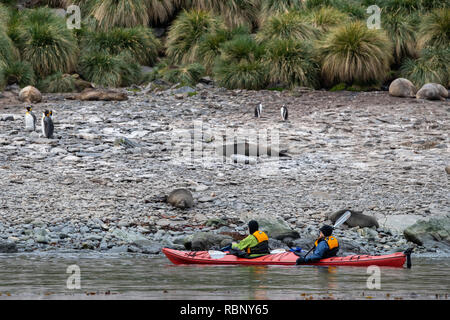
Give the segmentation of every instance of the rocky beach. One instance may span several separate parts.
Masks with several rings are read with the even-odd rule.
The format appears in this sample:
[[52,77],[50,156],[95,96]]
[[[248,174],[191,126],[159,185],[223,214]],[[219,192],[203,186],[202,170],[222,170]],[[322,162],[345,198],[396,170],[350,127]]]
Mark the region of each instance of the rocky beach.
[[[280,91],[227,90],[202,81],[194,87],[140,86],[115,90],[127,95],[124,101],[81,101],[68,94],[44,94],[42,102],[32,105],[38,120],[36,132],[26,132],[24,124],[25,105],[17,100],[19,89],[10,88],[0,95],[0,252],[12,252],[94,250],[98,252],[160,254],[162,247],[205,249],[217,248],[232,240],[237,241],[247,233],[247,222],[256,218],[269,233],[271,248],[288,248],[287,244],[309,249],[321,224],[333,224],[329,217],[337,211],[347,209],[375,218],[379,226],[365,227],[344,225],[335,231],[343,246],[340,254],[359,253],[382,254],[414,247],[414,254],[450,255],[450,227],[449,157],[450,101],[392,97],[387,91],[362,92],[313,90],[302,88]],[[216,152],[235,138],[251,141],[256,137],[270,137],[268,144],[285,156],[251,154],[224,158]],[[184,209],[176,208],[164,200],[176,188],[188,189],[193,195],[193,207]],[[46,109],[53,109],[55,129],[54,139],[42,138],[40,122],[41,114]],[[282,121],[279,110],[283,104],[289,109],[289,120]],[[254,118],[254,107],[260,103],[264,106],[261,118]]]

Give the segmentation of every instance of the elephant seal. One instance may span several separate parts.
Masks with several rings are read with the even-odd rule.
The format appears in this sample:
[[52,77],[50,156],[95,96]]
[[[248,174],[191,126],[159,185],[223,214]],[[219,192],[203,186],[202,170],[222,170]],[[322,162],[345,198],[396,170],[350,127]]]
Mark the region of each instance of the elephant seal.
[[340,217],[343,214],[347,211],[351,211],[351,215],[350,218],[344,223],[351,227],[370,227],[374,226],[378,228],[379,226],[378,222],[377,221],[374,217],[362,214],[362,212],[355,211],[347,209],[345,209],[336,212],[330,215],[329,218],[333,223],[334,224]]
[[390,84],[389,89],[389,93],[391,96],[400,97],[415,97],[417,90],[413,83],[407,79],[403,78],[400,78],[396,79]]
[[434,83],[428,83],[424,85],[423,85],[421,89],[417,92],[416,97],[418,99],[439,100],[444,100],[448,97],[448,93],[447,89],[440,84]]
[[182,209],[190,208],[193,207],[194,202],[193,197],[190,191],[186,189],[175,189],[168,195],[167,199],[167,203],[171,204],[173,206]]

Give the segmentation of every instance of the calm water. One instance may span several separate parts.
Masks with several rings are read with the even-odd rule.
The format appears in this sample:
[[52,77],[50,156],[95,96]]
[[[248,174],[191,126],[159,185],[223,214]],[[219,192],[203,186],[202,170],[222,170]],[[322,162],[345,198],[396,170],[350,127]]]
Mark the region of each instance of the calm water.
[[[100,255],[96,254],[50,253],[32,254],[20,254],[0,255],[0,299],[177,299],[312,299],[334,298],[342,299],[447,299],[450,292],[450,258],[418,258],[413,256],[413,269],[381,268],[380,279],[380,289],[369,289],[366,284],[370,275],[365,267],[326,267],[304,266],[299,267],[273,266],[206,266],[174,265],[163,256]],[[75,279],[76,274],[66,273],[69,265],[78,265],[81,289],[67,289],[67,278]],[[69,285],[77,283],[69,280]]]

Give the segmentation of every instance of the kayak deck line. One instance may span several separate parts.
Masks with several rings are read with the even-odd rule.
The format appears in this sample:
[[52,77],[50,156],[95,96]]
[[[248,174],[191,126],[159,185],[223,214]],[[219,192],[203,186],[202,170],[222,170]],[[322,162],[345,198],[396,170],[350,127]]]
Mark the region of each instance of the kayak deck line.
[[[250,259],[244,258],[239,258],[236,256],[228,254],[218,258],[214,258],[206,251],[183,251],[166,248],[163,248],[162,251],[171,262],[175,264],[199,264],[222,265],[295,265],[298,257],[293,252],[289,252],[270,254],[255,258]],[[368,255],[352,255],[344,257],[336,257],[328,258],[312,263],[308,263],[304,265],[332,266],[369,266],[373,265],[391,267],[403,267],[407,257],[403,252],[398,252],[391,254],[374,256]]]

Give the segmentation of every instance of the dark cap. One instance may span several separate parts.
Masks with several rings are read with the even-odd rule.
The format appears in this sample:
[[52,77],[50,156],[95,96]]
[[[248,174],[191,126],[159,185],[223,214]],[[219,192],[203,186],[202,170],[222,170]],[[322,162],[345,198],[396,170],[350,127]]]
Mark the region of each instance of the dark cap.
[[249,229],[249,233],[252,234],[257,231],[258,231],[259,227],[258,222],[254,220],[251,220],[248,224]]
[[333,231],[333,227],[328,225],[325,225],[323,226],[319,229],[326,237],[331,235]]

